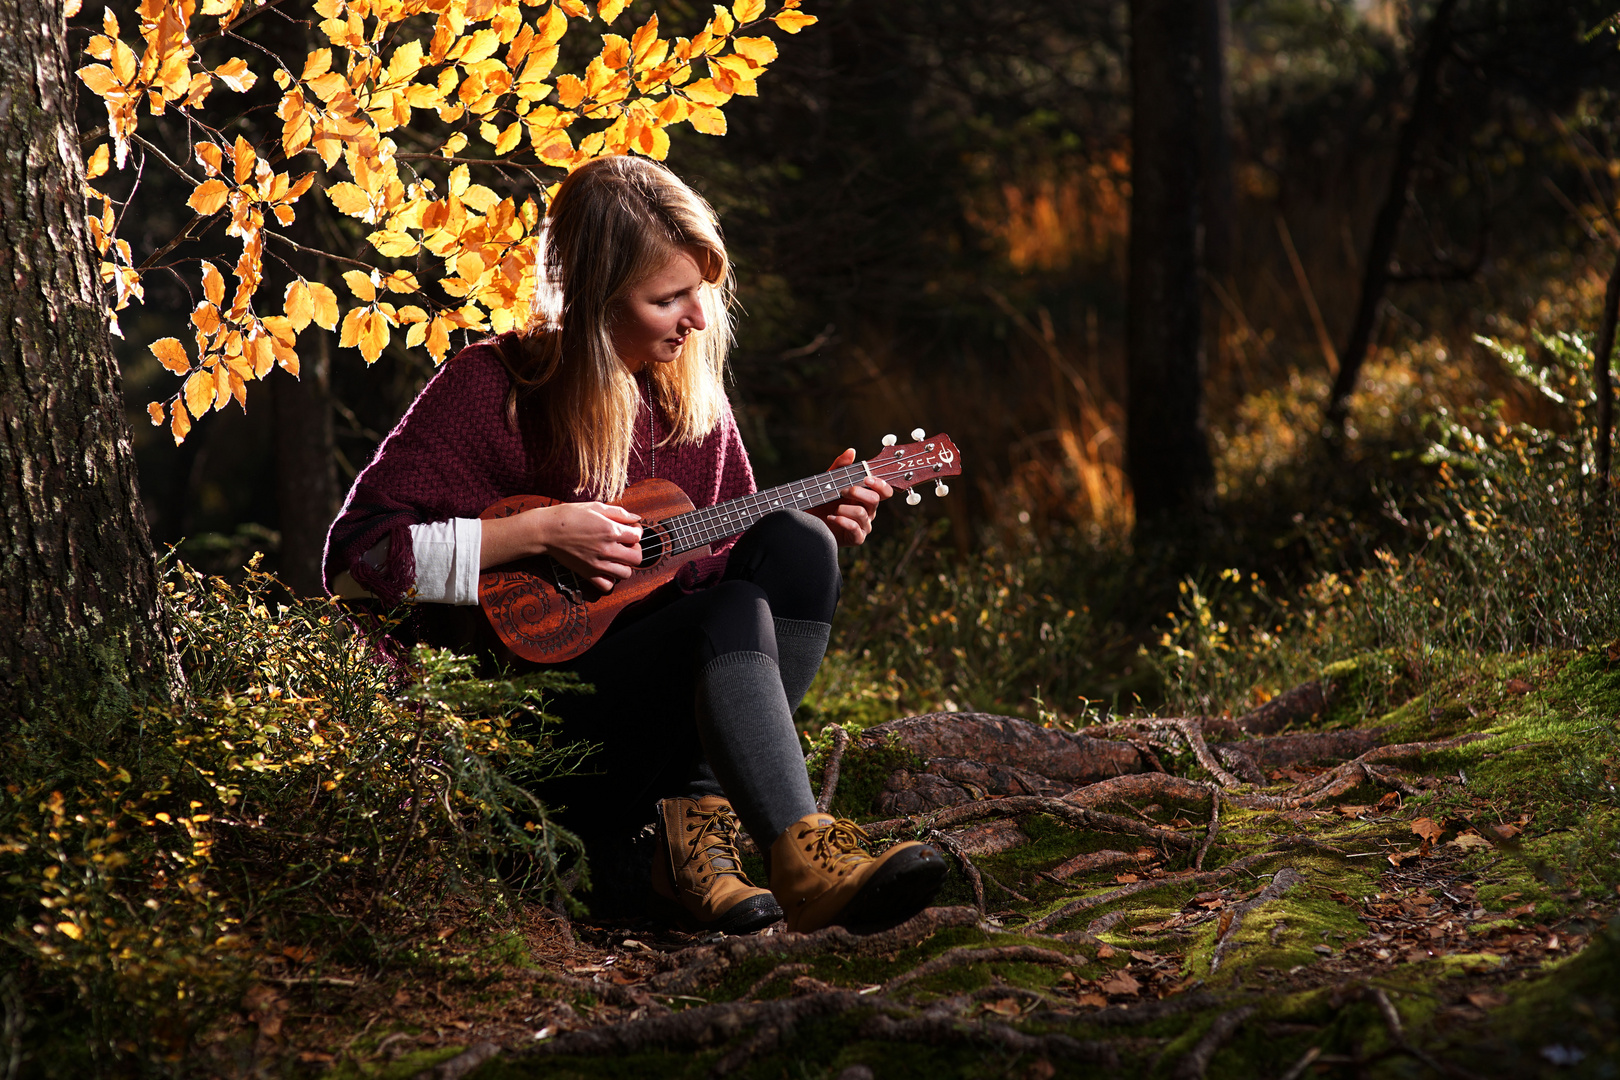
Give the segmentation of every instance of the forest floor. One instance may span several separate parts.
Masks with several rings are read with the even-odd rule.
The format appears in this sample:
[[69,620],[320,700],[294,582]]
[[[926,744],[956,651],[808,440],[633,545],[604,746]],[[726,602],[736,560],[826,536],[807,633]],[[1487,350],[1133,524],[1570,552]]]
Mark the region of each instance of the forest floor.
[[1354,662],[1239,718],[1117,721],[1072,732],[981,714],[937,714],[820,738],[809,765],[837,811],[861,819],[875,837],[931,839],[956,863],[935,907],[899,926],[862,938],[841,930],[708,938],[660,930],[643,921],[570,921],[539,905],[501,914],[469,910],[444,921],[413,962],[376,973],[306,968],[293,953],[262,973],[235,1020],[213,1032],[212,1057],[252,1073],[400,1078],[703,1077],[1053,1077],[1123,1073],[1171,1077],[1616,1076],[1620,1063],[1620,649],[1476,658],[1464,674],[1410,682],[1404,705],[1374,716]]

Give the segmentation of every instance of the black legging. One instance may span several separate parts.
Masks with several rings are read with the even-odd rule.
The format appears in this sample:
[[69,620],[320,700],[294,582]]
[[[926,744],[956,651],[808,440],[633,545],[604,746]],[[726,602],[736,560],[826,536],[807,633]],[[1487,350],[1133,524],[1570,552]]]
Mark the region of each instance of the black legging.
[[[653,820],[655,802],[661,798],[722,793],[713,772],[707,767],[694,715],[699,673],[716,658],[737,653],[762,654],[782,666],[777,630],[783,620],[805,625],[830,625],[842,587],[833,537],[824,523],[800,511],[769,514],[746,532],[732,549],[722,581],[707,590],[685,595],[671,586],[641,606],[623,613],[594,648],[558,669],[574,672],[596,688],[594,694],[557,696],[547,709],[562,719],[559,741],[585,741],[601,747],[582,766],[586,774],[563,778],[546,786],[547,801],[564,806],[563,821],[587,837],[621,835]],[[820,659],[818,648],[808,671],[785,688],[791,712]],[[775,751],[798,753],[797,742]]]

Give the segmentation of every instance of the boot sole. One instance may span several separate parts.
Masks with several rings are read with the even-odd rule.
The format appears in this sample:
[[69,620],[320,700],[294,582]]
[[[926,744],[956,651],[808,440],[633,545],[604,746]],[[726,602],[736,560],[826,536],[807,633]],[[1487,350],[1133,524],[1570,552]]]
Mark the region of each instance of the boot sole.
[[933,848],[923,845],[901,852],[884,863],[832,922],[855,932],[872,932],[890,927],[909,918],[925,908],[943,883],[949,868],[942,856]]
[[713,922],[705,923],[692,916],[679,902],[653,892],[649,904],[650,913],[656,918],[679,926],[689,931],[740,934],[752,933],[762,930],[783,918],[783,911],[771,895],[765,894],[739,901]]

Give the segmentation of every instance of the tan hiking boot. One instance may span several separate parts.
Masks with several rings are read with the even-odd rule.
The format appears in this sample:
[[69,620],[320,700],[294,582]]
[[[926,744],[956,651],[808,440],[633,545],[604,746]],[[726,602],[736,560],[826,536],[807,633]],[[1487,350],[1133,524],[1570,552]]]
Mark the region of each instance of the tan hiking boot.
[[870,837],[854,822],[814,812],[790,826],[772,845],[769,860],[771,889],[786,914],[788,930],[806,933],[835,923],[855,929],[892,925],[920,911],[935,894],[948,868],[936,849],[917,842],[899,843],[875,857],[864,848]]
[[769,891],[753,886],[744,873],[735,842],[741,826],[728,801],[715,795],[698,798],[671,798],[660,801],[657,825],[659,844],[652,872],[653,903],[655,912],[690,929],[743,933],[758,931],[782,918],[782,911]]

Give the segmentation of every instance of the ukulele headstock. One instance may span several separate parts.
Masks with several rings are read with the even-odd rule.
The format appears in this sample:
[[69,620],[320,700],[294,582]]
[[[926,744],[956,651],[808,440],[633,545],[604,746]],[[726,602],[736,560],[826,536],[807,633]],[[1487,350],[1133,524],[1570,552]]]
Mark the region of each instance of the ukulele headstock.
[[944,497],[950,491],[943,478],[961,474],[960,454],[951,438],[946,434],[927,435],[919,427],[911,433],[913,442],[900,444],[894,435],[886,435],[883,440],[884,451],[867,461],[872,476],[881,478],[896,488],[909,491],[906,502],[913,506],[921,501],[921,495],[913,488],[930,480],[934,482],[936,496]]

